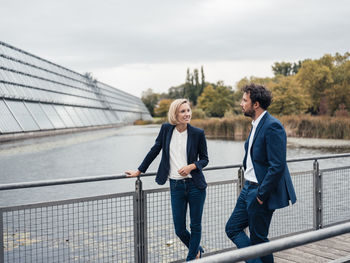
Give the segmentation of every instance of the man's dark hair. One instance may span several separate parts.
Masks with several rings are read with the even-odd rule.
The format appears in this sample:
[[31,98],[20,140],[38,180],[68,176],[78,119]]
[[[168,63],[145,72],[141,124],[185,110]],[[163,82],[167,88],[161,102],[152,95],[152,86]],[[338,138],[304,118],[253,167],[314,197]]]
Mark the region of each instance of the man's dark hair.
[[265,111],[268,108],[271,103],[272,99],[272,97],[271,93],[265,86],[252,83],[243,87],[242,91],[250,95],[250,98],[253,104],[256,102],[259,102],[261,109],[262,107]]

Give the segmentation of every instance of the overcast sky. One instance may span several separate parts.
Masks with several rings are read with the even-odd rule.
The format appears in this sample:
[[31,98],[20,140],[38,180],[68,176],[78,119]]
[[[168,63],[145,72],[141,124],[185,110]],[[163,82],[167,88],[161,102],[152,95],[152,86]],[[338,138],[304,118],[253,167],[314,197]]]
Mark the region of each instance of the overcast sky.
[[256,76],[261,77],[272,76],[271,65],[277,61],[296,61],[308,58],[319,58],[326,53],[345,52],[350,50],[350,1],[344,0],[295,0],[291,1],[273,0],[178,0],[174,1],[160,0],[105,0],[101,1],[79,0],[0,0],[1,7],[0,24],[0,40],[80,73],[90,72],[100,81],[138,96],[146,89],[151,88],[156,92],[167,92],[168,88],[184,83],[187,68],[194,69],[203,65],[207,81],[214,82],[221,80],[234,87],[237,81],[246,76]]

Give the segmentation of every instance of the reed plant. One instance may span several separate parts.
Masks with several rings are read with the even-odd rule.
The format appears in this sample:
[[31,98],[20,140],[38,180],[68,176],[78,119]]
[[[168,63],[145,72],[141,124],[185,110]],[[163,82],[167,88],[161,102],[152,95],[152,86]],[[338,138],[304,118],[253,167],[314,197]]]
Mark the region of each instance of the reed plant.
[[350,140],[350,118],[346,117],[315,116],[305,115],[295,115],[293,116],[283,116],[279,118],[287,131],[287,135],[291,137],[315,138],[334,139],[341,139]]
[[[307,115],[290,115],[288,116],[277,116],[285,128],[288,137],[314,138],[331,139],[339,139],[350,140],[350,117],[313,116]],[[217,118],[195,119],[191,120],[191,124],[204,130],[208,138],[215,138],[237,140],[244,140],[248,138],[251,126],[251,119],[242,115],[236,115],[223,118]],[[166,118],[160,118],[152,122],[160,124],[167,121]]]
[[197,119],[191,120],[191,124],[197,127],[202,128],[205,132],[207,137],[214,138],[230,139],[239,140],[243,140],[247,138],[249,134],[251,123],[250,119],[243,116],[233,116],[235,117],[223,118]]
[[[311,138],[334,139],[339,139],[350,140],[350,117],[311,116],[309,115],[291,115],[289,116],[283,116],[277,117],[282,123],[286,130],[287,136],[292,137]],[[224,118],[197,119],[190,122],[195,126],[204,129],[207,136],[211,138],[218,138],[240,140],[245,140],[249,135],[251,124],[251,119],[242,115],[240,116],[237,115],[232,117]]]

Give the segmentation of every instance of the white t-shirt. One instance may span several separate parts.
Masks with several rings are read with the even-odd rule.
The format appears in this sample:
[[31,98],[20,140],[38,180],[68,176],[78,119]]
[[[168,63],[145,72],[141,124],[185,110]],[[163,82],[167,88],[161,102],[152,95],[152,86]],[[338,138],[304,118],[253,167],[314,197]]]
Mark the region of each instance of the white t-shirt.
[[175,127],[173,131],[172,137],[171,139],[169,152],[170,156],[170,167],[169,178],[173,179],[178,180],[186,178],[191,178],[191,175],[185,176],[181,176],[178,172],[179,169],[187,165],[187,129],[184,131],[180,133]]
[[248,148],[246,164],[246,169],[244,173],[244,177],[246,180],[258,183],[258,181],[256,177],[250,153],[252,144],[256,129],[260,121],[265,114],[267,112],[265,111],[254,121],[252,121],[252,128],[251,135],[250,135]]

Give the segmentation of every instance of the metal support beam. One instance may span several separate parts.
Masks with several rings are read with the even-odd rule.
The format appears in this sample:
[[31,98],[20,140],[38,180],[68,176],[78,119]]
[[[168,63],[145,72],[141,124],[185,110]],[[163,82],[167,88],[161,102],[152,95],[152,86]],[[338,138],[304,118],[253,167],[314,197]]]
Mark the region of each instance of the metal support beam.
[[238,171],[238,175],[237,190],[237,200],[239,196],[241,191],[242,191],[244,183],[244,172],[242,166],[240,166]]
[[139,176],[135,183],[134,207],[134,240],[135,262],[142,263],[147,263],[147,252],[146,250],[147,230],[145,226],[145,195],[142,189],[142,182]]
[[5,250],[4,242],[3,227],[4,229],[3,220],[3,212],[4,211],[0,210],[0,262],[4,262],[4,248]]
[[313,164],[313,177],[314,197],[314,207],[313,226],[315,230],[322,228],[323,225],[322,218],[322,173],[320,172],[318,160],[316,159]]

